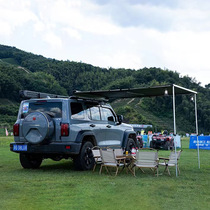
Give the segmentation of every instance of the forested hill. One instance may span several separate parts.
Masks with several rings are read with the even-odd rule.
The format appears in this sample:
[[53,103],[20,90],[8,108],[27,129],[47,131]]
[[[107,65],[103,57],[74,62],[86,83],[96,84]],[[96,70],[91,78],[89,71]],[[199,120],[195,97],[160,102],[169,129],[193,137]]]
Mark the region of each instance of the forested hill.
[[[54,93],[64,95],[71,95],[73,90],[93,90],[106,89],[129,88],[151,86],[163,84],[175,84],[198,91],[198,110],[199,128],[200,132],[210,133],[210,83],[203,87],[193,79],[187,76],[181,77],[179,73],[168,70],[163,70],[159,68],[145,68],[137,70],[127,69],[115,69],[111,68],[107,69],[93,66],[85,63],[69,61],[61,61],[22,51],[14,47],[0,45],[0,126],[11,125],[15,122],[19,104],[19,97],[18,93],[20,89],[26,89],[44,92]],[[125,115],[125,121],[130,123],[147,124],[153,124],[155,129],[172,129],[173,120],[172,115],[172,97],[157,97],[155,98],[146,99],[124,100],[114,101],[113,104],[117,113]],[[185,132],[194,132],[195,123],[194,116],[194,104],[190,102],[190,96],[178,96],[176,100],[177,110],[177,118],[178,130]]]

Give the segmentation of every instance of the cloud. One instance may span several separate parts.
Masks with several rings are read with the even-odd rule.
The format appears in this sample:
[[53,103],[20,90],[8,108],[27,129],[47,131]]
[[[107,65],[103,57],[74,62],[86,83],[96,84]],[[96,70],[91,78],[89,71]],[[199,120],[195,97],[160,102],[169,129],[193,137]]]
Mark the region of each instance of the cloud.
[[67,59],[75,61],[81,61],[102,67],[124,68],[139,69],[145,67],[160,67],[178,71],[183,75],[187,74],[198,79],[204,83],[209,83],[207,75],[210,64],[208,57],[210,50],[209,38],[210,34],[210,2],[203,0],[173,0],[169,1],[157,0],[44,0],[35,0],[31,1],[23,0],[12,0],[8,2],[0,0],[0,37],[3,43],[46,56],[62,60]]
[[62,46],[62,41],[59,37],[59,36],[56,35],[52,32],[50,32],[44,35],[44,40],[49,44],[50,44],[51,47],[55,49],[63,47]]
[[197,33],[188,31],[185,31],[185,33],[181,32],[175,32],[171,33],[166,36],[164,41],[167,45],[167,47],[165,43],[165,49],[162,56],[165,61],[166,66],[170,69],[179,71],[183,75],[188,75],[197,78],[198,81],[201,81],[206,84],[209,83],[209,70],[210,62],[209,58],[210,50],[210,44],[209,40],[210,32],[201,32]]
[[162,0],[92,0],[93,2],[98,4],[101,5],[105,5],[109,4],[112,5],[116,3],[116,4],[120,5],[125,4],[126,6],[133,5],[145,5],[160,6],[169,7],[173,7],[173,8],[177,6],[179,1],[175,0],[166,1]]
[[81,36],[81,32],[80,34],[79,31],[70,27],[66,27],[66,28],[61,29],[69,35],[69,36],[78,40],[81,40],[82,34]]
[[11,35],[12,33],[12,27],[11,29],[10,25],[8,25],[5,21],[1,21],[0,19],[0,36],[6,36],[4,37]]
[[35,21],[37,19],[33,12],[30,9],[30,5],[29,1],[19,0],[15,0],[6,2],[2,0],[0,2],[0,23],[1,25],[0,30],[0,34],[3,35],[7,36],[12,34],[16,29],[17,28],[25,25],[26,23]]
[[34,25],[34,28],[35,32],[41,32],[45,30],[45,24],[42,22],[38,20],[37,20]]
[[98,4],[99,6],[101,14],[105,15],[110,17],[114,23],[120,27],[142,27],[151,29],[155,29],[161,31],[185,30],[187,29],[193,31],[205,30],[209,30],[210,21],[210,15],[209,11],[210,7],[210,2],[203,0],[200,1],[196,0],[172,0],[168,1],[158,0],[105,0],[101,2],[100,0],[93,0],[91,1]]
[[[98,7],[88,2],[84,1],[72,1],[62,0],[45,3],[43,6],[43,1],[38,0],[36,6],[39,13],[38,15],[41,22],[46,25],[56,25],[56,27],[65,29],[66,30],[75,36],[75,31],[80,32],[78,31],[91,33],[93,34],[110,35],[118,32],[118,27],[112,24],[110,20],[105,16],[97,12]],[[75,38],[78,38],[78,34],[77,34]]]
[[[101,55],[99,54],[98,58],[97,58],[104,67],[107,68],[111,67],[116,68],[121,68],[134,69],[138,69],[141,65],[142,67],[143,63],[140,55],[132,52],[128,52],[125,50],[115,50],[117,51],[113,51],[108,54],[104,55]],[[93,60],[92,62],[94,62]]]

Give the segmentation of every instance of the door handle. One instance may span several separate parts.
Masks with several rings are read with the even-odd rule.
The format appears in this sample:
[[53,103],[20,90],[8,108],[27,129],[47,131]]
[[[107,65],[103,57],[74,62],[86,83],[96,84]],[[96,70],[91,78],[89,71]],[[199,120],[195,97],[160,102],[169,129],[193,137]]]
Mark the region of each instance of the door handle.
[[109,125],[105,126],[108,128],[111,128],[111,126]]
[[91,124],[90,127],[95,127],[95,125],[93,124]]

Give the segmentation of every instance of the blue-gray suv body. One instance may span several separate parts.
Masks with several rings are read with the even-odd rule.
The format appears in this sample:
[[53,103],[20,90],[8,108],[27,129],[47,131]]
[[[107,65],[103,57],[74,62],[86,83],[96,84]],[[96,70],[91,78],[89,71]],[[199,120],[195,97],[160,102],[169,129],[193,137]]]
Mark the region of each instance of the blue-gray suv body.
[[117,116],[111,106],[102,101],[88,99],[72,98],[51,98],[31,99],[22,101],[20,107],[17,119],[13,129],[14,135],[14,142],[10,144],[10,150],[14,152],[20,153],[20,163],[25,168],[38,168],[41,164],[43,159],[48,158],[55,160],[60,160],[63,158],[72,158],[77,169],[84,170],[88,170],[92,168],[94,164],[94,159],[92,155],[91,149],[93,146],[106,147],[115,146],[125,148],[128,150],[135,146],[136,146],[136,135],[132,127],[126,124],[122,123],[122,116]]

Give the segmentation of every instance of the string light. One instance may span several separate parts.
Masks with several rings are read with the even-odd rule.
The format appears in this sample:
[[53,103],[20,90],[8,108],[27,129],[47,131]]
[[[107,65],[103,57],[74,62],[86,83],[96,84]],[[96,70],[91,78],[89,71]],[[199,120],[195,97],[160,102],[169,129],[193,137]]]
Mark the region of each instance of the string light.
[[168,91],[169,90],[165,89],[164,94],[164,96],[168,96]]

